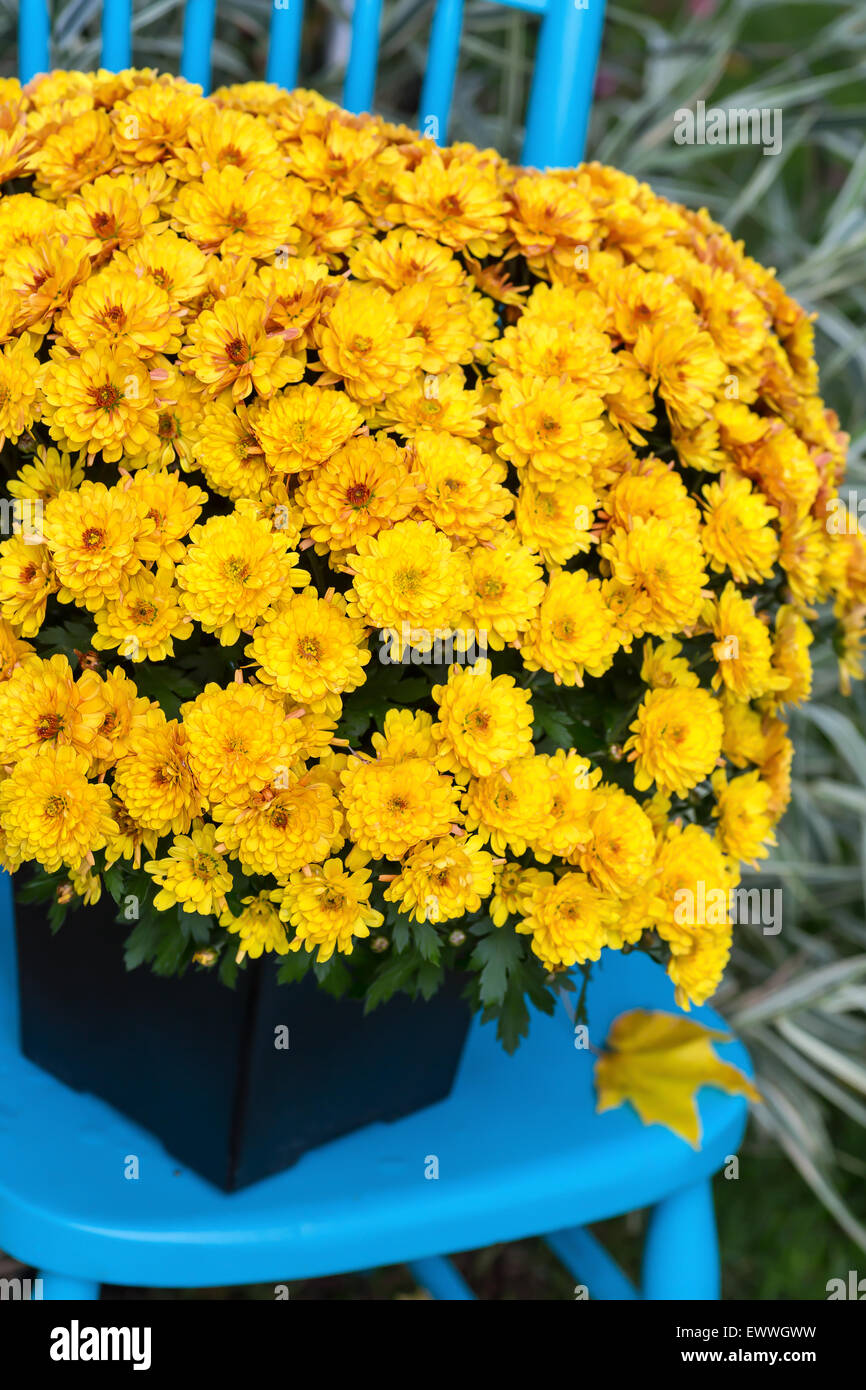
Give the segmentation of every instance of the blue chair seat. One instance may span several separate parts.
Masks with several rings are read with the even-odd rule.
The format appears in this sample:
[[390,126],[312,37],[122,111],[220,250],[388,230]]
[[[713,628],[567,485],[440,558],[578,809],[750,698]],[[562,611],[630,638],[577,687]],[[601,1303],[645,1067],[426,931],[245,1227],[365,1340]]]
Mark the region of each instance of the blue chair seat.
[[[94,1297],[98,1282],[160,1287],[197,1287],[300,1279],[406,1261],[443,1296],[470,1297],[456,1276],[428,1257],[543,1233],[595,1296],[636,1296],[590,1236],[571,1228],[659,1202],[649,1297],[714,1297],[718,1286],[709,1178],[737,1148],[745,1124],[746,1102],[706,1087],[699,1095],[704,1144],[698,1153],[662,1126],[644,1126],[630,1106],[596,1115],[590,1052],[574,1048],[572,1023],[562,1007],[551,1018],[533,1012],[530,1036],[510,1058],[495,1040],[492,1026],[473,1025],[454,1090],[448,1100],[392,1124],[375,1124],[308,1154],[293,1169],[229,1196],[179,1166],[154,1138],[95,1098],[72,1091],[21,1057],[11,1028],[0,1033],[0,1247],[45,1272],[47,1296]],[[615,1015],[635,1006],[677,1012],[667,976],[645,956],[610,954],[596,969],[588,993],[591,1043],[599,1048]],[[741,1044],[721,1044],[719,1054],[748,1070],[748,1057]],[[12,1018],[9,975],[0,984],[0,1018]],[[692,1016],[719,1027],[718,1017],[705,1007]],[[130,1155],[138,1158],[138,1179],[123,1176]],[[425,1175],[436,1158],[439,1178]]]

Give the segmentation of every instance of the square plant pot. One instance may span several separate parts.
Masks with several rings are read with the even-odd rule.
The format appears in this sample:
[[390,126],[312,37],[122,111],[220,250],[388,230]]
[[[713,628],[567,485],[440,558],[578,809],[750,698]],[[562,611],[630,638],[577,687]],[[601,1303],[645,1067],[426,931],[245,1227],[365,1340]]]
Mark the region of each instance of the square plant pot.
[[326,995],[310,974],[298,983],[277,984],[277,964],[271,957],[249,962],[232,990],[221,983],[214,971],[190,969],[180,978],[157,978],[146,965],[127,972],[123,960],[123,928],[114,921],[114,903],[79,909],[53,937],[41,905],[16,904],[22,1050],[28,1058],[75,1089],[96,1095],[155,1134],[172,1156],[225,1191],[236,1190],[291,1166],[307,1151],[372,1122],[393,1120],[444,1099],[453,1085],[471,1017],[457,976],[449,977],[432,1001],[418,1001],[399,994],[364,1017],[362,1001]]

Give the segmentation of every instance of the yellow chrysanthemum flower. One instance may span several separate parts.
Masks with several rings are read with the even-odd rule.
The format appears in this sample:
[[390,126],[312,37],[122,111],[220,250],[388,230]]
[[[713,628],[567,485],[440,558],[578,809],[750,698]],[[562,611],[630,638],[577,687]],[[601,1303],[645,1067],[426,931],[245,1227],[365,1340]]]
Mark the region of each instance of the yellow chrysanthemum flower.
[[220,823],[220,835],[231,854],[238,858],[245,874],[271,874],[282,880],[305,866],[321,862],[343,846],[342,815],[332,788],[312,770],[305,773],[292,770],[285,789],[266,788],[253,794],[242,804],[220,804],[212,806],[213,815]]
[[362,869],[348,873],[340,859],[330,859],[308,873],[293,873],[284,890],[275,892],[272,897],[281,902],[280,918],[295,927],[295,935],[289,945],[295,952],[303,947],[307,952],[317,951],[317,961],[323,963],[331,958],[335,950],[346,955],[352,955],[355,939],[364,939],[384,921],[383,915],[369,906],[371,888],[369,871]]
[[297,382],[303,377],[305,364],[303,356],[296,356],[289,350],[283,335],[269,335],[265,329],[260,301],[250,296],[237,295],[221,300],[202,312],[187,330],[188,341],[181,351],[181,358],[204,387],[207,395],[215,397],[229,388],[234,402],[243,401],[254,389],[259,396],[267,398],[290,382]]
[[655,858],[656,844],[653,824],[638,802],[621,788],[601,784],[596,788],[590,804],[590,836],[575,860],[593,882],[605,892],[617,898],[627,898],[634,895],[650,875]]
[[365,627],[347,607],[345,598],[332,592],[326,598],[319,598],[314,589],[308,588],[281,604],[256,628],[253,640],[245,651],[259,666],[259,679],[317,712],[339,712],[341,695],[364,684],[364,665],[370,660],[370,653],[363,644],[366,638]]
[[616,652],[622,644],[622,635],[608,607],[600,581],[589,577],[585,571],[570,572],[559,570],[552,575],[541,603],[521,641],[521,654],[524,664],[531,670],[543,669],[552,673],[557,684],[582,686],[585,673],[597,677],[609,668]]
[[96,614],[96,630],[91,640],[94,650],[118,650],[119,655],[135,663],[166,660],[174,656],[174,642],[187,640],[193,635],[193,624],[181,604],[182,596],[169,571],[141,571],[131,576],[120,596],[106,603]]
[[7,439],[16,440],[31,427],[40,414],[40,385],[42,374],[38,359],[33,351],[29,336],[25,334],[13,342],[0,348],[0,448]]
[[359,406],[344,393],[328,391],[302,383],[270,397],[256,420],[256,430],[268,467],[278,472],[291,474],[317,467],[338,451],[361,426],[363,419]]
[[784,691],[790,678],[773,668],[773,643],[768,627],[755,613],[754,601],[744,597],[730,581],[713,607],[711,623],[716,640],[712,646],[717,665],[712,681],[714,688],[724,686],[740,700],[756,699],[776,691]]
[[518,856],[529,848],[544,844],[555,825],[551,788],[546,759],[536,756],[527,756],[516,760],[489,776],[471,780],[462,800],[467,828],[480,834],[484,842],[489,841],[494,852],[501,855],[509,851]]
[[390,883],[384,894],[385,900],[394,903],[412,920],[423,922],[443,922],[478,910],[482,901],[490,895],[493,886],[494,862],[492,855],[481,848],[482,840],[477,836],[465,837],[462,841],[449,837],[414,847],[406,856],[400,872]]
[[521,540],[528,546],[540,552],[548,566],[561,566],[574,556],[589,551],[593,542],[592,529],[595,509],[599,500],[591,484],[584,479],[565,480],[554,490],[542,490],[526,480],[521,482],[515,506],[515,520]]
[[391,296],[378,285],[346,282],[317,334],[319,354],[322,362],[334,380],[342,380],[350,397],[362,404],[373,404],[407,383],[420,365],[424,340],[413,335],[412,328],[399,315]]
[[773,829],[775,818],[770,809],[773,798],[771,786],[761,779],[758,771],[744,773],[728,781],[724,769],[718,769],[711,780],[716,801],[713,813],[718,819],[718,837],[723,850],[731,859],[748,863],[756,868],[758,859],[768,856],[768,846],[775,844]]
[[755,491],[747,478],[726,474],[720,482],[707,485],[702,489],[706,507],[701,539],[712,569],[720,573],[729,568],[736,583],[743,585],[771,578],[779,552],[779,540],[771,525],[779,515],[759,492]]
[[304,522],[320,553],[343,553],[355,549],[362,536],[371,536],[405,518],[423,500],[422,483],[413,466],[415,459],[382,432],[374,438],[362,435],[350,440],[300,483],[295,499],[303,511]]
[[142,533],[138,541],[138,551],[144,562],[164,566],[179,562],[185,556],[182,540],[189,532],[207,501],[207,495],[201,488],[187,484],[176,473],[163,470],[158,472],[144,470],[135,474],[128,489],[142,519],[153,523],[153,529]]
[[591,883],[582,872],[568,872],[554,884],[538,886],[534,892],[526,915],[515,925],[518,932],[531,935],[532,952],[551,970],[600,959],[601,949],[607,944],[607,926],[615,917],[616,905]]
[[487,454],[470,441],[426,430],[415,434],[413,447],[421,475],[422,491],[418,501],[419,511],[443,531],[457,540],[476,544],[493,541],[499,525],[512,509],[513,497],[504,484],[505,470],[500,461]]
[[540,886],[553,884],[554,876],[549,872],[531,868],[524,868],[517,863],[505,862],[494,868],[493,879],[493,892],[488,905],[488,914],[496,927],[504,926],[509,916],[514,915],[523,917],[528,912],[534,892]]
[[634,630],[636,635],[646,632],[666,638],[692,627],[698,620],[703,600],[703,587],[707,581],[701,543],[671,521],[658,518],[636,519],[631,529],[615,527],[599,549],[616,584],[627,593],[635,617]]
[[278,246],[298,242],[297,219],[309,197],[297,180],[275,178],[263,171],[246,172],[232,163],[206,170],[200,181],[184,184],[172,208],[174,229],[184,233],[206,252],[219,251],[223,256],[271,256]]
[[176,836],[169,847],[167,858],[145,862],[144,868],[161,890],[154,896],[154,906],[161,912],[180,904],[186,911],[210,917],[226,909],[225,895],[232,887],[233,879],[224,856],[215,847],[216,833],[213,824],[193,826],[189,836]]
[[643,644],[643,659],[640,672],[641,680],[651,688],[666,688],[675,686],[697,689],[700,683],[698,676],[691,668],[686,658],[680,655],[682,651],[682,644],[672,639],[654,645],[649,640]]
[[83,672],[76,681],[66,656],[57,654],[47,661],[34,656],[25,657],[0,686],[0,764],[12,764],[46,746],[69,747],[84,757],[84,765],[88,768],[95,754],[97,735],[106,711],[99,678],[92,672]]
[[635,760],[634,785],[638,791],[648,790],[654,782],[658,789],[684,796],[713,771],[721,751],[723,728],[722,714],[718,703],[705,689],[677,687],[651,689],[644,697],[635,720],[630,726],[631,734],[624,747],[631,761]]
[[215,802],[240,804],[267,787],[275,789],[288,786],[290,770],[302,755],[305,730],[300,720],[288,718],[281,702],[274,700],[265,687],[235,681],[223,688],[213,682],[208,683],[196,699],[181,706],[181,715],[188,742],[189,765],[204,798]]
[[349,556],[348,567],[353,576],[353,585],[347,596],[351,607],[367,624],[393,633],[392,658],[399,659],[408,645],[429,652],[437,635],[444,637],[457,625],[467,606],[467,569],[465,559],[453,549],[448,539],[428,521],[405,520],[375,536],[360,538],[357,552]]
[[18,534],[0,544],[0,611],[5,619],[17,627],[23,636],[34,636],[39,632],[44,619],[48,598],[57,588],[49,549],[43,544],[32,544],[26,535]]
[[46,365],[42,379],[44,413],[51,435],[61,446],[87,450],[92,455],[101,452],[105,462],[117,462],[125,453],[147,456],[159,450],[158,410],[148,370],[134,351],[125,346],[88,348],[78,356],[57,357]]
[[103,607],[109,598],[117,595],[141,567],[140,542],[154,530],[154,522],[141,516],[133,498],[121,487],[108,488],[102,483],[85,482],[76,490],[64,492],[49,502],[44,511],[44,532],[59,587],[59,598],[65,602],[76,602],[94,612]]
[[438,772],[425,758],[409,757],[398,763],[371,761],[353,757],[341,775],[341,798],[351,839],[362,852],[372,857],[398,859],[416,844],[445,836],[460,819],[457,803],[459,791],[448,777]]
[[257,960],[265,952],[281,955],[288,954],[289,944],[278,911],[271,900],[272,893],[266,889],[255,895],[243,898],[241,911],[236,915],[228,908],[219,916],[220,925],[239,936],[239,953]]
[[160,710],[149,711],[144,723],[130,731],[126,751],[114,768],[114,788],[131,816],[143,829],[156,831],[160,834],[187,834],[192,821],[201,813],[201,796],[189,765],[189,747],[186,732],[176,720],[167,721]]
[[257,517],[251,504],[239,502],[231,515],[213,517],[204,524],[193,527],[189,536],[190,543],[175,573],[185,609],[206,631],[216,633],[222,645],[232,645],[242,632],[252,633],[258,621],[294,588],[301,588],[309,582],[309,574],[298,567],[298,555],[290,552],[286,536]]
[[437,765],[455,774],[463,783],[471,776],[485,777],[497,771],[516,758],[526,755],[531,751],[533,714],[529,693],[518,688],[513,677],[505,674],[493,677],[490,661],[482,660],[470,667],[455,665],[450,666],[447,684],[434,686],[431,693],[439,708],[438,719],[431,731],[441,750]]
[[469,555],[469,574],[468,625],[480,634],[485,644],[498,651],[506,644],[516,643],[532,621],[546,593],[543,571],[537,556],[529,547],[505,537],[496,547],[479,546],[472,549]]
[[411,757],[419,757],[435,761],[439,747],[433,733],[433,718],[426,711],[420,710],[392,709],[386,711],[382,733],[374,732],[370,737],[378,762],[399,762]]
[[116,828],[109,809],[111,794],[108,785],[87,781],[88,759],[72,747],[50,745],[21,759],[0,786],[0,822],[5,838],[4,851],[7,857],[37,861],[47,872],[55,872],[65,865],[74,870],[79,870],[93,852],[105,846],[108,835]]

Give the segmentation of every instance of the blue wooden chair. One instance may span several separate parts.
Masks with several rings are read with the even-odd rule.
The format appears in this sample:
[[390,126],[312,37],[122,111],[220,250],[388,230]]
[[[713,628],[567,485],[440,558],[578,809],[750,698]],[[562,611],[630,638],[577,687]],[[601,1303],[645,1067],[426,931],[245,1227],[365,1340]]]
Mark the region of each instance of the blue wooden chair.
[[[746,1102],[706,1087],[699,1095],[704,1144],[698,1153],[662,1126],[644,1127],[629,1106],[596,1115],[590,1051],[575,1048],[573,1026],[564,1008],[549,1017],[534,1012],[530,1036],[511,1058],[502,1051],[491,1026],[473,1024],[454,1090],[447,1100],[392,1124],[375,1124],[308,1154],[292,1169],[229,1196],[179,1166],[154,1138],[100,1100],[71,1090],[22,1057],[18,1047],[12,910],[8,875],[0,878],[0,1248],[40,1270],[44,1298],[96,1299],[100,1283],[161,1287],[198,1287],[295,1280],[404,1262],[435,1297],[454,1300],[474,1297],[443,1253],[541,1234],[592,1298],[713,1299],[719,1297],[719,1272],[710,1178],[737,1150],[745,1123]],[[609,955],[596,969],[588,993],[590,1039],[600,1046],[617,1014],[635,1007],[677,1012],[666,974],[642,953]],[[641,1295],[585,1226],[623,1212],[652,1205]],[[731,1041],[718,1049],[727,1060],[749,1068],[743,1045]],[[724,1025],[705,1007],[693,1015],[712,1027]],[[138,1178],[127,1178],[130,1155],[138,1159]]]
[[[512,1058],[501,1050],[490,1027],[473,1025],[454,1090],[448,1100],[391,1125],[374,1125],[308,1154],[292,1169],[229,1197],[180,1168],[156,1140],[102,1102],[70,1090],[20,1056],[17,1034],[14,936],[9,879],[0,879],[0,1247],[41,1271],[44,1298],[96,1299],[101,1282],[171,1288],[288,1281],[406,1261],[421,1284],[439,1299],[467,1299],[474,1296],[443,1253],[541,1234],[592,1298],[711,1299],[719,1296],[719,1270],[710,1180],[741,1142],[745,1101],[706,1088],[699,1096],[704,1138],[699,1153],[661,1126],[644,1127],[630,1107],[595,1114],[591,1053],[575,1047],[571,1021],[564,1009],[551,1017],[534,1014],[530,1037]],[[523,154],[526,164],[568,167],[582,156],[603,17],[603,0],[505,0],[543,16]],[[600,1046],[615,1015],[636,1007],[678,1012],[667,976],[643,954],[611,955],[596,970],[587,995],[592,1039]],[[463,0],[437,0],[419,123],[445,136],[459,48]],[[587,1224],[652,1205],[640,1294],[586,1228]],[[372,107],[381,0],[355,0],[353,39],[344,92],[344,105],[357,112]],[[216,0],[187,0],[181,71],[207,89]],[[299,0],[273,11],[268,78],[289,87],[296,81],[303,7]],[[51,67],[47,0],[20,0],[20,70],[23,81]],[[131,0],[104,0],[102,63],[115,71],[131,64]],[[748,1070],[748,1058],[740,1043],[722,1045],[721,1054]],[[693,1015],[713,1027],[721,1021],[705,1007]],[[138,1157],[138,1178],[126,1178],[129,1155]]]

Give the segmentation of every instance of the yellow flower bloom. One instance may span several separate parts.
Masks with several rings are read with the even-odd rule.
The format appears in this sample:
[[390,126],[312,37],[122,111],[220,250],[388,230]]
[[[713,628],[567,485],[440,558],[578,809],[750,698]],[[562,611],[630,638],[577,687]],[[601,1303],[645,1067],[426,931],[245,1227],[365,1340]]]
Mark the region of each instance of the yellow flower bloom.
[[654,829],[651,821],[636,800],[620,788],[604,785],[597,788],[591,802],[589,839],[575,860],[593,882],[605,892],[617,898],[632,897],[648,878],[652,869],[656,850]]
[[496,408],[500,423],[493,431],[501,455],[509,460],[539,488],[552,491],[561,482],[592,475],[593,462],[604,450],[603,404],[600,397],[587,392],[572,383],[555,378],[542,379],[502,373],[498,380],[501,387],[501,396]]
[[349,439],[363,422],[359,406],[343,393],[328,391],[305,384],[299,384],[271,397],[257,418],[256,429],[268,466],[275,471],[290,474],[314,468],[336,453]]
[[332,593],[324,599],[318,597],[314,589],[308,588],[280,605],[256,628],[252,643],[244,650],[259,666],[259,679],[317,712],[340,712],[340,695],[364,684],[364,665],[370,660],[370,652],[362,645],[367,637],[364,627],[347,607],[344,597]]
[[92,639],[92,647],[97,650],[117,649],[120,655],[136,663],[146,661],[162,661],[174,656],[174,641],[188,640],[193,634],[193,625],[181,604],[181,592],[174,583],[170,572],[160,571],[155,572],[141,571],[132,576],[120,596],[107,602],[96,614],[96,630]]
[[334,380],[341,378],[350,397],[362,404],[373,404],[407,383],[420,365],[424,340],[413,335],[411,326],[400,318],[391,296],[379,286],[347,282],[342,288],[317,335],[319,352],[322,362]]
[[90,347],[119,346],[140,350],[143,358],[158,350],[174,353],[179,349],[181,321],[173,312],[167,293],[154,283],[129,271],[119,270],[109,267],[77,287],[72,293],[67,310],[56,319],[57,329],[63,340],[78,354]]
[[138,869],[141,864],[142,848],[150,855],[155,853],[159,837],[156,831],[143,829],[129,814],[125,805],[114,795],[109,802],[110,812],[116,826],[107,833],[105,851],[105,868],[109,868],[120,859],[129,860],[133,868]]
[[201,426],[193,446],[195,460],[212,490],[233,500],[256,498],[267,485],[270,477],[259,434],[263,411],[257,399],[250,407],[241,402],[234,405],[230,393],[226,392],[215,400],[205,402],[201,411]]
[[240,937],[239,951],[253,959],[259,959],[264,952],[286,955],[290,946],[277,909],[272,903],[270,890],[262,890],[256,895],[242,898],[242,909],[236,916],[228,907],[220,916],[220,925]]
[[465,559],[453,549],[448,539],[428,521],[405,520],[375,536],[360,537],[357,551],[348,558],[348,566],[354,577],[348,596],[350,607],[366,624],[393,632],[392,659],[401,657],[407,644],[427,652],[437,637],[444,638],[459,622],[467,604],[467,574]]
[[383,915],[368,905],[371,888],[369,871],[362,869],[352,872],[346,871],[340,859],[330,859],[308,873],[293,873],[282,893],[274,892],[273,897],[281,901],[280,918],[295,927],[295,934],[289,948],[296,951],[303,947],[308,952],[318,951],[317,961],[323,963],[331,958],[335,950],[346,955],[352,955],[355,939],[364,939],[384,921]]
[[31,544],[25,535],[19,533],[0,544],[0,611],[6,620],[18,627],[24,637],[38,634],[43,622],[48,598],[56,589],[49,550],[44,544]]
[[554,878],[551,873],[531,868],[524,868],[518,864],[507,862],[496,867],[493,876],[493,891],[488,907],[490,917],[496,927],[504,926],[510,915],[525,916],[529,909],[534,892],[540,886],[553,884]]
[[132,730],[147,726],[149,709],[157,707],[147,698],[139,695],[135,684],[120,667],[116,667],[101,679],[98,688],[104,710],[104,714],[98,726],[93,771],[100,776],[111,768],[128,749]]
[[32,349],[30,337],[25,333],[18,339],[0,349],[0,449],[8,438],[14,442],[33,424],[40,414],[40,401],[39,392],[41,377],[40,365]]
[[402,865],[401,871],[389,885],[384,894],[385,901],[396,903],[401,911],[415,921],[443,922],[478,910],[482,901],[490,895],[493,886],[494,858],[481,848],[482,842],[479,836],[466,837],[462,841],[449,837],[417,846],[408,853]]
[[179,562],[184,556],[182,538],[187,535],[208,499],[203,489],[184,483],[176,473],[165,471],[155,472],[145,471],[137,472],[129,485],[129,491],[143,520],[152,522],[154,528],[141,536],[138,543],[138,551],[144,561],[162,566]]
[[616,906],[584,874],[575,871],[566,874],[555,883],[537,887],[532,897],[528,911],[516,927],[517,932],[531,935],[532,951],[550,970],[598,960],[602,949],[607,943],[607,926],[615,918]]
[[622,643],[622,636],[610,612],[599,580],[589,578],[585,571],[569,572],[560,570],[553,573],[542,601],[522,640],[521,653],[525,665],[531,670],[543,669],[552,673],[557,683],[582,686],[584,675],[601,676],[611,665],[615,654]]
[[778,516],[776,509],[768,504],[761,494],[754,491],[748,479],[728,474],[720,482],[707,485],[702,490],[706,502],[705,521],[702,531],[702,542],[712,569],[720,573],[728,568],[736,582],[742,585],[770,578],[779,552],[779,540],[772,528],[772,523]]
[[643,644],[643,660],[640,673],[641,679],[644,683],[652,688],[668,688],[674,686],[696,689],[700,684],[698,676],[692,671],[686,658],[681,656],[682,644],[671,638],[654,646],[649,640]]
[[372,857],[398,859],[417,843],[445,836],[460,819],[457,803],[459,793],[450,778],[438,773],[427,759],[409,757],[398,763],[368,761],[353,757],[341,775],[341,798],[345,811],[349,836],[359,849]]
[[370,536],[404,518],[422,501],[421,480],[412,469],[413,459],[383,432],[375,437],[361,435],[350,440],[302,481],[296,495],[298,505],[303,509],[304,521],[320,553],[353,551],[362,536]]
[[44,515],[45,537],[59,585],[59,598],[65,602],[75,602],[95,612],[128,583],[141,566],[138,543],[154,529],[153,521],[141,517],[133,498],[120,487],[107,488],[102,483],[84,482],[77,490],[64,492],[47,504]]
[[101,452],[105,462],[117,462],[125,452],[146,456],[159,450],[158,411],[151,381],[146,367],[129,347],[88,348],[77,357],[58,357],[46,365],[42,382],[45,417],[51,434],[61,446],[87,450],[90,455]]
[[302,754],[305,729],[300,720],[288,718],[282,706],[263,686],[234,682],[223,688],[210,681],[196,699],[181,706],[181,715],[188,742],[189,765],[204,798],[214,802],[239,804],[246,801],[251,793],[288,786],[290,770]]
[[83,460],[80,455],[73,463],[72,455],[44,446],[38,446],[33,462],[21,466],[15,478],[8,482],[7,489],[11,496],[27,501],[38,500],[46,502],[63,491],[74,490],[84,481],[85,473]]
[[89,767],[96,751],[97,734],[106,711],[98,678],[91,672],[84,672],[76,681],[66,656],[56,654],[49,661],[33,656],[24,658],[0,686],[0,764],[13,764],[46,746],[69,747],[84,757],[84,766]]
[[509,851],[516,855],[545,842],[555,825],[551,786],[545,758],[529,755],[513,761],[506,767],[486,777],[471,780],[462,800],[467,828],[480,834],[484,842],[489,841],[494,852],[500,855]]
[[233,879],[224,857],[215,847],[216,831],[212,824],[193,826],[189,836],[175,836],[166,858],[146,862],[144,868],[161,890],[154,896],[154,906],[161,912],[178,904],[189,912],[211,917],[226,909],[225,894],[232,888]]
[[287,786],[279,791],[269,787],[252,794],[244,803],[213,805],[213,815],[220,823],[220,835],[231,854],[238,858],[245,874],[271,874],[282,880],[305,866],[322,862],[343,845],[341,811],[331,787],[313,771],[300,774],[290,773]]
[[713,770],[721,751],[723,728],[722,714],[717,701],[704,689],[677,686],[649,690],[643,699],[635,721],[630,725],[631,735],[624,746],[631,760],[635,760],[634,786],[640,791],[648,790],[653,783],[661,790],[684,796]]
[[306,200],[303,188],[296,180],[276,179],[264,171],[246,172],[232,163],[206,170],[199,182],[185,184],[181,189],[173,208],[173,226],[208,252],[218,251],[227,256],[243,255],[253,257],[272,255],[279,246],[298,241],[297,220]]
[[198,247],[170,230],[151,230],[131,240],[124,250],[114,255],[111,264],[119,270],[129,269],[134,275],[144,278],[165,292],[173,308],[177,309],[201,296],[205,286],[209,259]]
[[546,593],[543,571],[537,557],[531,549],[506,536],[495,548],[477,547],[472,549],[469,556],[469,618],[471,626],[481,635],[484,643],[495,650],[501,650],[505,644],[515,643],[527,629]]
[[789,678],[773,669],[772,661],[773,651],[772,640],[767,626],[754,612],[754,600],[746,599],[730,581],[714,606],[711,621],[716,640],[712,648],[717,664],[712,682],[715,689],[723,685],[741,700],[755,699],[775,691],[783,691],[789,682]]
[[771,787],[763,781],[757,771],[745,773],[728,781],[723,769],[719,769],[713,776],[712,783],[717,802],[712,813],[719,819],[718,834],[723,851],[734,860],[746,862],[757,868],[757,860],[768,855],[768,846],[775,844],[773,829],[775,819],[770,809],[773,797]]
[[636,520],[632,529],[615,528],[600,548],[601,555],[608,564],[613,579],[626,593],[632,603],[633,627],[636,635],[646,632],[663,637],[670,637],[694,625],[699,617],[703,600],[703,587],[707,581],[700,542],[668,520],[652,518]]
[[513,677],[506,675],[493,676],[490,661],[480,661],[470,667],[451,665],[446,684],[434,686],[431,693],[439,708],[438,720],[431,730],[440,748],[439,766],[455,774],[462,783],[471,776],[485,777],[531,751],[533,713],[528,692],[518,688]]
[[269,335],[265,330],[261,302],[249,296],[235,295],[216,302],[212,309],[205,309],[187,330],[188,341],[181,351],[181,358],[205,388],[208,395],[214,397],[230,388],[234,402],[241,402],[254,390],[265,399],[290,382],[300,381],[304,373],[304,358],[289,351],[282,335]]
[[370,738],[379,763],[386,762],[396,763],[410,757],[419,757],[434,761],[438,752],[438,746],[433,733],[433,718],[423,710],[414,711],[391,708],[386,712],[382,733],[374,732]]
[[422,478],[423,492],[419,500],[419,511],[442,531],[460,541],[476,544],[493,541],[499,524],[512,509],[514,499],[503,484],[506,472],[501,463],[467,440],[425,430],[414,435],[413,447]]
[[201,796],[189,765],[189,747],[186,732],[176,720],[167,721],[160,710],[150,711],[143,724],[131,730],[126,751],[114,768],[114,789],[131,816],[143,829],[156,831],[160,834],[187,834],[192,821],[201,813]]
[[72,747],[49,745],[22,758],[0,786],[0,825],[4,833],[6,856],[35,861],[50,873],[65,866],[78,871],[92,853],[105,845],[107,837],[115,828],[109,808],[111,794],[108,786],[87,781],[87,758]]
[[257,622],[293,588],[300,588],[309,582],[309,575],[298,567],[298,555],[289,551],[287,538],[255,516],[249,504],[240,501],[231,515],[213,517],[204,524],[193,527],[185,556],[176,571],[177,582],[182,591],[182,602],[188,613],[207,631],[217,634],[222,645],[232,645],[242,632],[251,633]]
[[504,215],[507,206],[495,177],[495,171],[480,153],[474,161],[465,163],[453,157],[453,152],[440,150],[433,146],[411,171],[399,175],[394,183],[394,204],[387,209],[388,220],[401,222],[419,232],[459,251],[466,249],[475,257],[485,257],[497,250],[506,228]]
[[589,551],[592,544],[593,515],[599,500],[591,484],[583,479],[562,482],[555,490],[543,490],[526,480],[521,482],[515,507],[515,518],[520,539],[528,546],[540,552],[548,566],[561,566],[574,556]]

